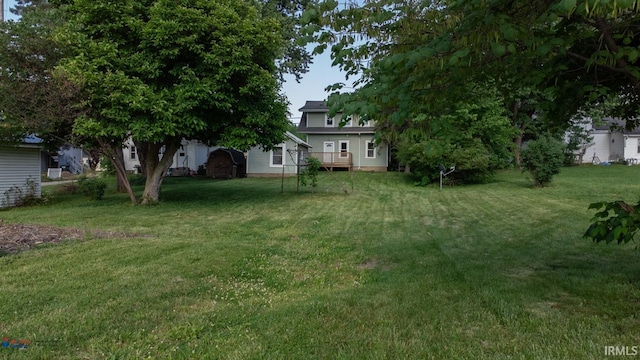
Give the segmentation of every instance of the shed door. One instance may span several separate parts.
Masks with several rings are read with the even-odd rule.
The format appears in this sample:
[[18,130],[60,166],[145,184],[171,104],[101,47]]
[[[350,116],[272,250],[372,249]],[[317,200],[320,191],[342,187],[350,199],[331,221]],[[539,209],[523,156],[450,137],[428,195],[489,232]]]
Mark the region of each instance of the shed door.
[[219,178],[228,178],[233,177],[233,163],[229,154],[221,152],[215,154],[213,161],[214,177]]

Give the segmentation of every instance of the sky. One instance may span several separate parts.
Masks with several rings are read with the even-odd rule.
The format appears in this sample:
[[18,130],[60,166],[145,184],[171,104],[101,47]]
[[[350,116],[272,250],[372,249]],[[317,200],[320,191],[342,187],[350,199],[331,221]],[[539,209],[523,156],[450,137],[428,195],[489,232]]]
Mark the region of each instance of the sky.
[[298,109],[304,106],[306,100],[326,100],[329,94],[324,89],[328,86],[340,82],[346,83],[344,73],[340,71],[337,67],[332,67],[329,52],[324,53],[316,56],[309,68],[309,72],[304,75],[298,84],[293,76],[286,77],[283,87],[283,92],[287,97],[290,103],[289,108],[291,115],[291,121],[295,123],[299,122],[301,114]]
[[[340,82],[346,82],[344,75],[337,67],[332,67],[330,57],[328,51],[315,57],[307,73],[304,75],[298,84],[293,76],[287,76],[283,85],[282,91],[290,102],[289,109],[291,122],[298,123],[301,115],[298,109],[304,106],[306,100],[326,100],[329,94],[323,90],[328,86]],[[10,13],[8,9],[15,5],[15,0],[4,0],[4,7],[3,11],[6,19],[16,19],[15,15]]]

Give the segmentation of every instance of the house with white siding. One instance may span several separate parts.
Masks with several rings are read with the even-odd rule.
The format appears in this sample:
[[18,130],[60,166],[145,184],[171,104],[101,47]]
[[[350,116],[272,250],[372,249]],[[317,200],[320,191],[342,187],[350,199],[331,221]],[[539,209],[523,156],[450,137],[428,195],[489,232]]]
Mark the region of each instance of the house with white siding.
[[23,139],[22,143],[16,146],[0,146],[0,207],[7,207],[15,205],[17,199],[31,192],[37,197],[41,197],[41,164],[42,140],[34,136],[30,136]]
[[[197,140],[190,140],[182,139],[180,147],[174,156],[172,164],[170,168],[170,172],[176,169],[180,169],[180,173],[186,175],[197,172],[201,165],[202,169],[206,168],[208,157],[211,152],[221,147],[217,146],[209,146]],[[123,149],[125,168],[128,172],[137,173],[139,169],[140,163],[137,148],[132,140],[128,138]]]
[[607,162],[614,162],[625,161],[631,165],[640,164],[640,128],[636,128],[631,130],[624,130],[624,121],[617,118],[605,118],[603,123],[592,125],[590,132],[593,138],[579,162],[597,164]]

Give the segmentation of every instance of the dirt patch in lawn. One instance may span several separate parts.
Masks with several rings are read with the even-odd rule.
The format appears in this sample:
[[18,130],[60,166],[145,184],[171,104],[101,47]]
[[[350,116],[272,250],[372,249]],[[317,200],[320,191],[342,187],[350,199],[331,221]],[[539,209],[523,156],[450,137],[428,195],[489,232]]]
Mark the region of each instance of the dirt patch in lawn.
[[89,230],[84,230],[73,228],[63,228],[41,225],[3,224],[0,219],[0,256],[10,254],[29,249],[42,244],[58,243],[63,241],[70,240],[118,238],[149,237],[145,235]]

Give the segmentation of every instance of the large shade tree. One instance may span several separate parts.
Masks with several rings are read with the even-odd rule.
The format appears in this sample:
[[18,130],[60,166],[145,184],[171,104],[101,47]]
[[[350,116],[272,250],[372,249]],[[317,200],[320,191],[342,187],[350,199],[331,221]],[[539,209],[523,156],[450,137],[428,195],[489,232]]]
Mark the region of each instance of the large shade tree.
[[[577,110],[614,93],[619,101],[614,113],[630,119],[638,112],[640,38],[637,31],[639,22],[637,1],[627,0],[594,1],[590,0],[442,0],[426,1],[382,0],[342,2],[327,0],[305,14],[311,40],[320,43],[317,52],[329,47],[335,64],[347,71],[348,76],[355,76],[358,90],[332,97],[331,108],[374,116],[379,120],[381,136],[391,138],[410,127],[412,119],[429,114],[441,114],[448,103],[456,103],[468,96],[470,83],[494,83],[514,124],[524,132],[534,113],[538,113],[536,125],[559,130],[566,126]],[[433,122],[442,121],[442,117],[432,116]],[[433,124],[443,130],[448,127]],[[340,84],[329,88],[340,89]]]
[[[579,110],[594,104],[603,105],[613,98],[615,106],[606,108],[625,119],[627,128],[639,126],[640,94],[640,5],[638,0],[447,0],[437,1],[373,0],[340,8],[337,1],[325,0],[306,15],[312,40],[320,42],[320,48],[330,45],[334,62],[347,70],[350,75],[359,75],[361,88],[356,92],[338,97],[337,106],[380,116],[384,128],[401,129],[407,121],[426,111],[437,111],[440,103],[454,101],[468,93],[465,88],[468,83],[488,78],[495,81],[499,90],[512,89],[517,93],[544,94],[547,100],[544,106],[553,124],[569,124],[572,116]],[[601,241],[629,242],[636,235],[640,222],[637,217],[638,207],[619,202],[591,204],[593,208],[600,209],[585,236]],[[520,113],[527,99],[515,99],[512,114]]]
[[57,9],[50,9],[21,1],[15,13],[22,16],[22,21],[9,21],[0,23],[0,117],[2,121],[2,141],[7,142],[21,138],[27,133],[35,133],[54,149],[60,144],[71,140],[71,131],[73,122],[84,110],[76,105],[81,96],[81,88],[55,70],[58,61],[67,55],[64,49],[56,45],[52,35],[56,28],[63,23],[65,16],[64,12]]
[[94,136],[112,157],[119,177],[126,183],[132,201],[138,201],[126,180],[124,165],[117,154],[126,138],[131,137],[136,143],[146,181],[141,203],[158,202],[161,183],[183,138],[196,139],[242,149],[257,145],[269,147],[280,142],[287,126],[286,101],[279,93],[276,61],[283,56],[284,39],[281,33],[281,18],[264,11],[253,1],[224,0],[179,2],[166,0],[129,1],[100,1],[78,0],[65,6],[70,18],[59,30],[58,39],[63,47],[74,49],[74,55],[63,60],[61,69],[87,92],[86,106],[89,111],[75,122],[74,131],[85,136]]

